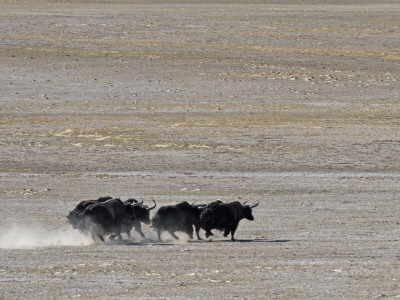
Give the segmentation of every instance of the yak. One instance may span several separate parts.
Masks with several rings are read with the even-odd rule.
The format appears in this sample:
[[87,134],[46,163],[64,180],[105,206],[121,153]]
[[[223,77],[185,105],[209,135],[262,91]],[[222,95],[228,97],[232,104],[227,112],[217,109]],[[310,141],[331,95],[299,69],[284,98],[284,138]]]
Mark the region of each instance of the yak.
[[193,239],[193,225],[199,222],[200,210],[196,207],[192,205],[185,201],[183,201],[175,205],[171,205],[165,206],[160,207],[153,218],[151,227],[157,230],[158,238],[161,242],[161,235],[163,231],[168,231],[174,239],[178,240],[179,239],[175,234],[176,231],[184,232],[189,235],[189,239]]
[[142,238],[145,238],[145,236],[141,229],[141,222],[145,223],[146,224],[150,224],[151,220],[150,219],[150,210],[154,209],[156,206],[156,202],[153,200],[154,205],[152,207],[148,207],[148,206],[143,204],[143,201],[139,202],[135,199],[129,199],[123,202],[126,206],[130,206],[133,208],[134,214],[137,218],[130,224],[122,224],[121,233],[126,233],[130,239],[131,235],[131,231],[134,226],[136,232],[137,231],[140,234]]
[[82,218],[82,214],[85,209],[89,206],[95,203],[100,202],[104,202],[108,200],[113,199],[113,197],[107,196],[103,197],[99,197],[98,199],[94,200],[84,200],[79,203],[72,211],[70,211],[67,217],[69,223],[72,225],[74,229],[79,229],[79,224]]
[[231,234],[231,240],[235,241],[234,235],[241,219],[255,220],[252,212],[252,208],[258,207],[259,202],[251,206],[243,204],[237,201],[229,203],[224,203],[218,200],[207,205],[203,210],[200,215],[200,225],[206,232],[206,237],[213,235],[211,231],[212,229],[216,229],[224,232],[224,238]]
[[117,236],[119,240],[122,240],[121,231],[121,227],[124,225],[131,225],[136,218],[134,212],[133,207],[125,205],[121,200],[116,198],[117,199],[110,199],[104,202],[97,201],[89,205],[81,212],[73,218],[72,226],[86,234],[90,234],[94,240],[97,238],[104,242],[104,236]]

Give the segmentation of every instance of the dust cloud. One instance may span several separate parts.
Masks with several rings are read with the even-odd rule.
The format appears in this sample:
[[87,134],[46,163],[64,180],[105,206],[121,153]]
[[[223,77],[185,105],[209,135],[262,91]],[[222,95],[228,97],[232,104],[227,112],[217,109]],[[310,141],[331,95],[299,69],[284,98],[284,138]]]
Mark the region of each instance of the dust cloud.
[[86,237],[78,231],[71,228],[62,228],[54,230],[48,230],[39,225],[15,225],[8,229],[0,229],[0,248],[7,249],[29,249],[45,247],[60,246],[86,246],[94,244],[94,242],[90,237]]
[[[61,246],[89,246],[98,243],[98,241],[94,241],[91,237],[83,234],[76,229],[65,227],[57,229],[49,229],[37,224],[33,225],[14,225],[9,228],[0,229],[0,249],[30,249]],[[105,244],[111,244],[129,242],[135,241],[141,243],[164,243],[185,244],[189,242],[189,238],[187,234],[180,232],[174,232],[180,239],[174,240],[167,231],[162,233],[162,241],[159,241],[155,231],[148,231],[144,239],[132,232],[133,236],[132,239],[125,239],[128,237],[123,235],[123,241],[111,240],[107,239]]]

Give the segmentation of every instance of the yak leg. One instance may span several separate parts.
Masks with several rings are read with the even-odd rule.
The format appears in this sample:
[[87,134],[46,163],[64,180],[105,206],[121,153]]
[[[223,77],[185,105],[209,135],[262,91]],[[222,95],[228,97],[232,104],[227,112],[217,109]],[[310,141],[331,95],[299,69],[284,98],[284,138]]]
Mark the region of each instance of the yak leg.
[[145,236],[141,229],[141,225],[142,224],[138,223],[134,225],[135,229],[135,231],[136,231],[140,234],[142,238],[145,238]]
[[160,242],[161,240],[161,231],[159,230],[157,230],[158,238]]
[[190,239],[193,239],[193,227],[191,223],[186,223],[185,225],[186,229],[185,227],[185,232],[188,234]]
[[191,229],[188,233],[190,239],[193,239],[193,229],[191,226]]
[[234,224],[231,228],[230,230],[231,232],[231,240],[234,241],[235,241],[234,234],[238,226],[238,224]]
[[207,228],[205,228],[206,233],[205,234],[206,238],[211,237],[209,236],[213,236],[213,232],[212,234],[211,229]]
[[176,240],[180,239],[175,235],[174,231],[169,231],[169,232],[174,239]]
[[230,232],[230,228],[228,228],[224,230],[223,236],[226,237],[228,236]]
[[199,225],[195,225],[195,229],[196,235],[198,240],[202,240],[203,239],[199,236],[200,226]]
[[92,232],[91,231],[91,236],[94,241],[98,240],[97,239],[97,238],[101,240],[102,242],[106,242],[105,241],[103,237],[100,233]]
[[212,228],[210,228],[210,227],[206,225],[206,226],[203,225],[202,227],[205,231],[205,237],[208,238],[211,236],[213,236],[213,233],[211,232]]
[[117,236],[119,241],[123,240],[122,239],[121,230],[121,225],[119,225],[121,224],[117,225],[114,227],[115,231],[115,236]]
[[99,239],[103,242],[105,241],[101,233],[101,232],[97,226],[92,226],[90,229],[90,234],[91,238],[95,241],[98,239]]
[[122,240],[122,235],[119,233],[115,233],[117,234],[112,234],[109,236],[110,240],[114,240],[117,236],[118,238],[118,240]]

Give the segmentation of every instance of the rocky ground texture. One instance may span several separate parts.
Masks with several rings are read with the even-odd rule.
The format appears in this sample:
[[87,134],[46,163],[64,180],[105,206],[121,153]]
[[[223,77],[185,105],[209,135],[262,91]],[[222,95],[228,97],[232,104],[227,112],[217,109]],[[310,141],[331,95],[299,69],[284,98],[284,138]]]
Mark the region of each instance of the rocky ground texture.
[[[398,200],[400,188],[400,34],[398,1],[237,1],[53,1],[0,1],[0,204],[0,298],[11,299],[205,299],[311,299],[367,299],[400,297],[400,225]],[[165,233],[161,243],[149,226],[143,226],[147,238],[98,244],[87,239],[67,225],[66,216],[79,201],[106,195],[141,198],[148,203],[154,199],[159,206],[184,201],[205,203],[216,200],[261,202],[254,210],[255,221],[242,220],[236,233],[237,243],[217,232],[211,239],[190,240],[182,233],[178,243]]]

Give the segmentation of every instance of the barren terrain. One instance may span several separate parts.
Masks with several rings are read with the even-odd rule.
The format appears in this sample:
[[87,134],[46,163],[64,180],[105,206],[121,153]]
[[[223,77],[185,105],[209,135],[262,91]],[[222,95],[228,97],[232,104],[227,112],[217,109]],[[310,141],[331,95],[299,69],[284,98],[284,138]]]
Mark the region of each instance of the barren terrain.
[[[205,1],[39,1],[10,1],[0,2],[0,299],[231,299],[349,299],[400,298],[400,224],[399,213],[400,169],[400,4],[396,1]],[[148,203],[154,199],[159,206],[184,201],[206,203],[215,200],[261,202],[254,211],[255,221],[242,220],[236,233],[237,243],[217,232],[211,239],[190,240],[182,233],[177,243],[166,232],[161,243],[148,225],[143,225],[146,238],[99,244],[85,238],[67,224],[66,216],[80,200],[105,196],[142,198]]]

